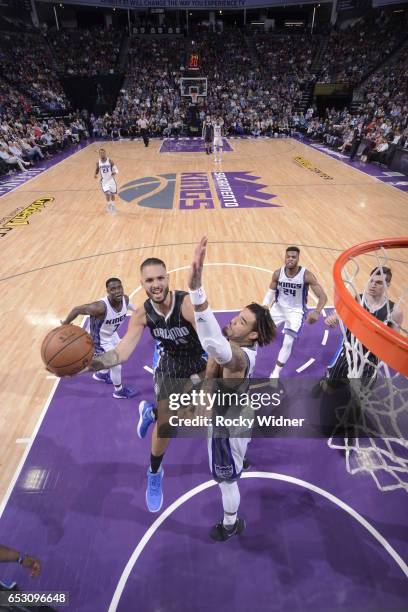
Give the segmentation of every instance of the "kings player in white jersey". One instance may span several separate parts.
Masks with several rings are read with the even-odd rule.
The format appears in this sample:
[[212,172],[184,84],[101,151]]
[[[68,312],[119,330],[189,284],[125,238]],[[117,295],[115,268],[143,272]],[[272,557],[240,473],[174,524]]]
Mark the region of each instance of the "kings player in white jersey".
[[[198,337],[204,350],[209,354],[205,378],[226,379],[224,388],[229,397],[236,388],[230,386],[234,381],[241,386],[247,382],[249,388],[249,379],[254,371],[258,346],[264,346],[273,341],[276,332],[275,325],[269,313],[260,304],[252,303],[242,309],[222,331],[209,305],[202,283],[202,276],[208,238],[204,237],[196,247],[188,281],[191,301],[193,305]],[[227,431],[221,437],[213,425],[208,443],[209,461],[213,477],[219,485],[223,508],[223,519],[211,529],[210,536],[214,541],[223,542],[235,535],[239,535],[245,530],[245,521],[237,515],[240,503],[240,495],[238,484],[243,468],[245,453],[251,437],[234,437]],[[240,407],[230,406],[231,414],[240,414]]]
[[[299,264],[300,249],[295,246],[289,246],[286,250],[285,265],[274,271],[269,288],[264,298],[263,305],[269,308],[272,303],[270,311],[272,318],[276,325],[284,324],[284,340],[275,366],[270,375],[270,379],[278,379],[281,371],[288,360],[292,351],[294,341],[300,332],[305,318],[307,323],[312,324],[317,321],[327,301],[327,296],[314,275]],[[307,297],[309,286],[318,299],[317,307],[306,315]]]
[[213,125],[214,137],[213,143],[214,157],[214,162],[221,162],[222,152],[223,147],[222,132],[222,126],[223,122],[222,122],[221,118],[217,118]]
[[118,173],[118,169],[112,160],[107,157],[105,149],[101,148],[99,151],[99,159],[96,165],[94,178],[100,177],[100,181],[102,190],[105,195],[107,203],[107,212],[115,212],[115,195],[117,192],[117,186],[115,177]]
[[[109,278],[106,282],[107,296],[98,301],[73,308],[62,324],[69,324],[79,315],[90,315],[90,333],[94,344],[95,356],[115,348],[119,343],[120,339],[117,331],[125,319],[128,310],[135,310],[129,302],[129,297],[124,292],[121,280],[117,278]],[[121,372],[121,365],[115,365],[109,369],[103,370],[94,373],[93,378],[98,381],[114,385],[113,397],[117,399],[127,399],[135,396],[137,392],[122,385]]]

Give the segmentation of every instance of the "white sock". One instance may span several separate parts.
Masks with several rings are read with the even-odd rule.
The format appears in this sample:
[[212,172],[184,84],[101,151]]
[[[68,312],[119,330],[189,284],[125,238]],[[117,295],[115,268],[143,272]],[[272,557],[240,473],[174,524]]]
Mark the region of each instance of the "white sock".
[[237,518],[237,513],[225,513],[224,511],[223,525],[225,528],[230,529],[235,525]]
[[270,376],[270,378],[279,378],[280,373],[283,367],[284,366],[275,365],[275,367],[273,371]]
[[121,365],[115,365],[117,366],[113,366],[110,370],[111,379],[116,389],[117,388],[121,388],[122,386],[121,373]]
[[238,486],[237,482],[223,482],[219,484],[221,490],[224,513],[223,525],[227,528],[231,528],[235,523],[237,519],[237,514],[240,502],[240,495]]
[[282,346],[278,355],[277,361],[285,365],[291,354],[295,338],[289,334],[285,333]]

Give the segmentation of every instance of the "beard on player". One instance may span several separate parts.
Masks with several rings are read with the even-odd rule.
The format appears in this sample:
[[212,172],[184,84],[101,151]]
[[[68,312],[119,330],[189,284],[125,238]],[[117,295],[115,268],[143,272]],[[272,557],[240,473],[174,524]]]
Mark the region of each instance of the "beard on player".
[[147,291],[149,297],[154,303],[159,304],[163,303],[165,301],[167,296],[169,292],[169,288],[168,286],[157,289],[154,289]]

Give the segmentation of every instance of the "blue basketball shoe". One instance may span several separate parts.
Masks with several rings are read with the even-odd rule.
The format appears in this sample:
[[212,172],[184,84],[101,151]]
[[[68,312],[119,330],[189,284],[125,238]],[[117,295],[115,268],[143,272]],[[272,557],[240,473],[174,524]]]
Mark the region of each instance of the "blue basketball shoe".
[[160,469],[157,473],[152,473],[149,467],[147,474],[148,481],[147,479],[146,499],[147,507],[150,512],[157,512],[161,509],[163,502],[162,482],[164,471],[161,466]]
[[133,397],[137,395],[138,391],[130,389],[130,388],[123,386],[122,387],[122,388],[113,392],[113,397],[116,399],[128,399]]
[[139,421],[137,427],[137,433],[140,438],[144,438],[147,432],[150,425],[155,422],[155,416],[153,410],[154,406],[149,402],[142,400],[139,404]]
[[98,381],[103,382],[107,384],[112,384],[112,382],[109,371],[105,373],[103,372],[95,372],[93,375],[93,379]]

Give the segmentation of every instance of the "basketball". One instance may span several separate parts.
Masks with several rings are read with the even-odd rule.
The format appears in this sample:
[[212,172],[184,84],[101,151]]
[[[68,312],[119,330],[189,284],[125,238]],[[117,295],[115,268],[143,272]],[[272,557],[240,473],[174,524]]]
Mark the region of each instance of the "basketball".
[[70,324],[68,325],[63,325],[50,331],[45,338],[42,344],[41,351],[41,356],[43,361],[47,368],[53,372],[57,377],[76,374],[89,365],[92,359],[94,350],[92,338],[85,330],[78,326]]

